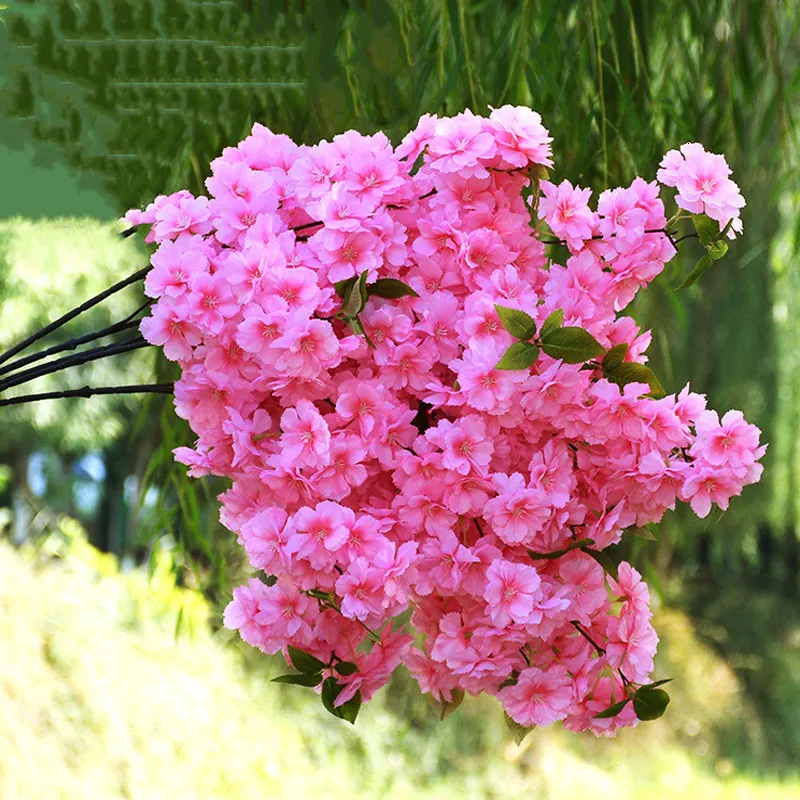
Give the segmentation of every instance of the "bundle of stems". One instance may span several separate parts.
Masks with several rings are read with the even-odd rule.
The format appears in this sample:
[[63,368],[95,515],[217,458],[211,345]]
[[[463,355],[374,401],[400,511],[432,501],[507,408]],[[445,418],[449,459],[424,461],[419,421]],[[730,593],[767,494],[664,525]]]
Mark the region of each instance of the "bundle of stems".
[[[25,384],[38,378],[95,361],[152,346],[140,335],[46,361],[51,356],[78,350],[81,346],[137,328],[140,322],[139,315],[150,306],[151,301],[147,301],[124,319],[96,331],[81,335],[35,353],[12,359],[38,342],[114,294],[144,279],[151,267],[148,265],[80,304],[0,354],[0,395],[8,389]],[[37,393],[0,399],[0,407],[54,399],[77,397],[87,398],[97,395],[153,393],[172,393],[173,385],[163,384],[144,384],[110,387],[96,387],[84,386],[78,389]],[[120,234],[124,239],[133,234],[136,228],[131,228]],[[45,362],[32,367],[30,365],[41,361]]]

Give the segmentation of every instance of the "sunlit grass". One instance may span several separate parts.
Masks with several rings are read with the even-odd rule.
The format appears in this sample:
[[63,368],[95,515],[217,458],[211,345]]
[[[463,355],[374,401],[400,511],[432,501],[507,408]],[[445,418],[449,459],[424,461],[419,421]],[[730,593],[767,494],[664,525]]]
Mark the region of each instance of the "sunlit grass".
[[[673,611],[659,611],[665,667],[679,676],[666,720],[630,731],[614,742],[577,737],[556,729],[536,731],[518,748],[506,734],[498,707],[490,700],[468,702],[444,723],[436,723],[400,682],[364,709],[355,729],[327,715],[311,692],[268,683],[273,666],[264,659],[246,659],[207,630],[205,606],[196,594],[174,587],[167,556],[157,560],[152,580],[141,570],[121,575],[113,558],[96,552],[70,524],[42,550],[21,555],[0,544],[0,796],[5,800],[51,800],[55,798],[229,799],[248,798],[517,798],[703,798],[800,798],[800,783],[757,782],[735,774],[732,763],[716,755],[711,731],[744,710],[733,672],[696,641],[685,617]],[[177,638],[174,624],[181,608],[183,623]]]

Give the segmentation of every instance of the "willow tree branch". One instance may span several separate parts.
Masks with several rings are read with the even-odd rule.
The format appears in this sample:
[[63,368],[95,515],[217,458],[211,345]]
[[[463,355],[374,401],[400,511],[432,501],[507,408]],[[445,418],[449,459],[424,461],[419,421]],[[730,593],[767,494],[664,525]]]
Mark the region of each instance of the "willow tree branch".
[[86,301],[17,344],[13,346],[0,355],[0,364],[4,363],[20,352],[26,349],[36,342],[64,325],[87,310],[98,304],[107,298],[130,285],[139,281],[152,269],[150,264]]
[[152,345],[140,336],[131,339],[97,348],[71,356],[67,356],[45,364],[12,375],[4,381],[0,382],[0,392],[12,387],[31,381],[42,376],[111,356],[131,351]]
[[149,300],[124,319],[103,329],[74,338],[40,352],[22,358],[0,367],[0,375],[7,374],[56,353],[73,350],[83,344],[134,328],[140,324],[140,320],[135,320],[136,316],[151,305],[153,301]]
[[35,402],[52,399],[60,399],[76,397],[87,398],[98,395],[115,395],[153,393],[170,394],[174,391],[173,384],[152,384],[148,385],[131,385],[112,387],[93,387],[85,386],[79,389],[32,394],[8,399],[0,399],[0,407],[10,406]]

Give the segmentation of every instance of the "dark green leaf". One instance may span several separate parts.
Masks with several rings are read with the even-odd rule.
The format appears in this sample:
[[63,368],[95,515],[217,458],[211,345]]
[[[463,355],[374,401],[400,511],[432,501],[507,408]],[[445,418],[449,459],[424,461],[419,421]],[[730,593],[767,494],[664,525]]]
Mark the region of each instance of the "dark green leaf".
[[534,559],[544,559],[551,560],[562,556],[574,550],[594,544],[594,540],[590,538],[586,538],[572,542],[567,546],[558,550],[546,553],[539,552],[528,550],[530,557]]
[[338,714],[334,706],[334,702],[341,690],[341,688],[333,677],[327,677],[322,685],[321,698],[324,707],[328,712],[335,716]]
[[549,171],[544,165],[538,164],[530,167],[530,171],[533,176],[537,179],[542,180],[547,180],[549,177]]
[[616,580],[618,580],[618,570],[617,566],[609,556],[604,552],[586,547],[581,550],[591,556],[597,563],[601,565],[605,572]]
[[674,678],[669,678],[667,679],[662,679],[658,681],[648,684],[640,688],[656,688],[672,681]]
[[662,689],[649,687],[642,687],[636,691],[633,700],[633,706],[637,717],[643,721],[650,721],[660,718],[664,713],[670,701],[668,693]]
[[359,292],[361,301],[361,305],[359,309],[359,313],[363,309],[368,299],[368,290],[367,285],[368,271],[366,270],[361,273],[358,283]]
[[536,324],[534,319],[530,315],[523,311],[495,304],[495,308],[502,324],[509,333],[516,338],[522,341],[528,341],[536,334]]
[[360,335],[364,337],[370,347],[375,347],[375,345],[366,333],[361,322],[359,317],[346,317],[345,321],[347,324],[356,335]]
[[603,371],[608,370],[618,366],[623,363],[628,351],[629,347],[627,343],[621,343],[610,348],[603,358],[602,363]]
[[351,675],[357,672],[358,668],[356,664],[352,662],[340,661],[335,665],[335,669],[340,675],[347,676]]
[[656,537],[647,526],[644,526],[635,528],[631,531],[633,535],[644,540],[649,541],[657,541]]
[[604,354],[605,350],[589,332],[579,327],[561,327],[546,332],[543,330],[541,337],[541,346],[545,353],[553,358],[562,360],[566,363],[573,364],[582,363]]
[[539,350],[537,346],[529,342],[515,342],[506,351],[500,360],[495,366],[496,369],[507,370],[519,370],[528,369],[537,359],[539,354]]
[[525,727],[515,721],[509,716],[507,712],[504,712],[504,717],[507,728],[514,739],[517,745],[520,745],[527,735],[534,728],[530,727]]
[[718,260],[724,257],[727,253],[729,248],[727,243],[723,241],[715,241],[708,248],[709,254],[713,260]]
[[732,225],[734,221],[734,218],[731,218],[725,226],[720,233],[720,238],[727,237],[728,233],[731,229]]
[[500,684],[498,688],[501,689],[511,686],[516,685],[518,682],[519,675],[515,670],[507,679]]
[[343,312],[345,316],[351,318],[355,317],[362,311],[367,300],[367,289],[366,282],[367,272],[365,271],[361,275],[349,288],[343,300]]
[[354,725],[361,706],[361,696],[358,690],[353,697],[334,710],[336,716]]
[[443,702],[437,701],[431,698],[430,701],[439,719],[443,721],[445,719],[460,706],[463,701],[465,695],[463,690],[459,689],[452,689],[452,700]]
[[609,369],[604,369],[604,375],[610,381],[620,386],[624,386],[632,382],[647,383],[650,387],[650,394],[656,396],[663,396],[665,392],[663,387],[654,372],[648,367],[644,365],[635,363],[626,362]]
[[607,708],[593,716],[596,719],[612,718],[617,716],[623,709],[631,699],[629,696],[628,698],[613,704]]
[[692,221],[701,242],[706,247],[716,240],[720,234],[719,224],[714,220],[703,214],[692,214]]
[[271,680],[273,682],[309,687],[317,686],[322,681],[322,675],[318,672],[313,673],[300,673],[281,675]]
[[563,323],[564,315],[563,309],[555,309],[545,320],[542,325],[540,335],[541,337],[545,337],[552,331],[561,327]]
[[707,254],[698,261],[693,269],[680,285],[672,291],[677,291],[686,288],[695,284],[704,273],[706,271],[713,265],[713,260],[712,256]]
[[290,645],[288,649],[292,665],[299,671],[305,673],[316,673],[321,671],[326,665],[320,660],[313,656]]
[[336,293],[340,298],[344,299],[355,284],[357,280],[357,276],[353,276],[353,277],[343,280],[335,282],[334,286]]
[[418,293],[412,288],[400,280],[389,278],[383,278],[367,286],[369,296],[377,296],[386,299],[396,299],[405,296],[419,297]]

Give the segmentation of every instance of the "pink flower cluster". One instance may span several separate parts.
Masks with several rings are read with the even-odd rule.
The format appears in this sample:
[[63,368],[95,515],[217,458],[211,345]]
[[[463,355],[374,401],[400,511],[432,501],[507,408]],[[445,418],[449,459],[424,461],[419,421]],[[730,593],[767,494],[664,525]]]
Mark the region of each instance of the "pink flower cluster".
[[[719,420],[688,387],[678,394],[654,400],[643,382],[620,387],[604,378],[598,364],[568,364],[542,353],[530,370],[504,371],[495,365],[514,340],[497,317],[496,305],[525,310],[540,326],[553,311],[563,310],[565,325],[585,328],[606,348],[626,343],[628,363],[642,363],[651,336],[619,313],[674,255],[658,185],[638,178],[628,187],[604,191],[592,211],[587,190],[535,178],[551,161],[550,137],[533,110],[504,106],[484,118],[467,112],[448,119],[426,115],[395,150],[383,134],[345,133],[314,146],[300,146],[256,123],[249,137],[211,163],[210,200],[179,191],[127,216],[128,221],[153,225],[147,238],[158,243],[145,289],[157,302],[140,330],[182,368],[174,405],[198,437],[196,447],[175,450],[192,475],[227,475],[233,486],[221,496],[223,523],[238,535],[253,567],[266,575],[236,589],[224,623],[266,654],[297,648],[319,659],[340,690],[334,705],[369,699],[401,663],[438,702],[453,702],[462,692],[495,694],[515,721],[526,727],[561,720],[570,729],[606,734],[637,721],[630,703],[616,717],[596,719],[595,715],[649,679],[657,638],[650,621],[649,592],[637,571],[624,562],[613,580],[592,554],[620,541],[624,529],[655,522],[680,499],[704,516],[760,477],[758,430],[732,411]],[[367,288],[379,279],[396,279],[414,290],[394,299],[371,293],[357,318],[366,336],[344,319],[336,283],[366,274]],[[531,210],[570,249],[565,264],[551,263]],[[666,182],[703,171],[690,150],[682,166],[672,157]],[[732,213],[704,189],[697,202]]]
[[677,188],[676,202],[679,207],[695,214],[704,214],[718,222],[721,230],[730,222],[729,239],[742,231],[740,209],[746,205],[736,183],[729,178],[731,171],[723,155],[708,153],[699,143],[686,143],[678,150],[671,150],[664,156],[657,174],[658,180],[665,185]]

